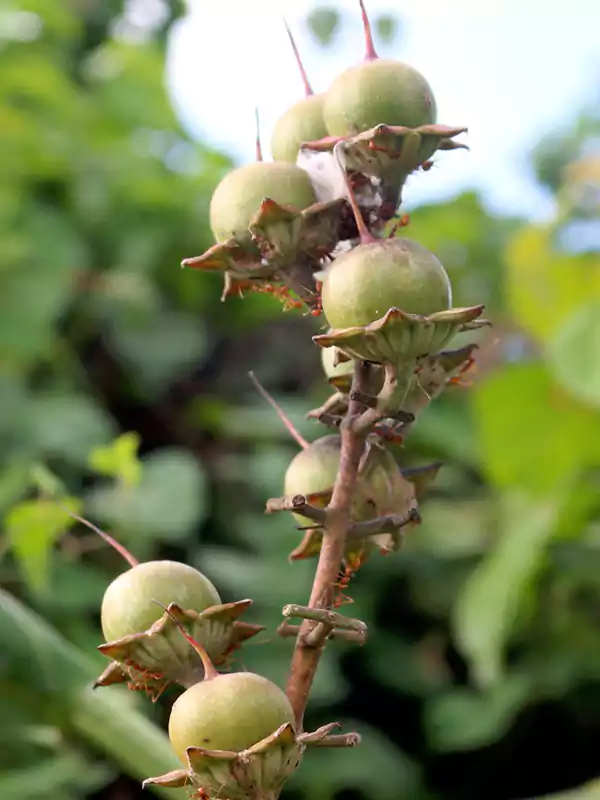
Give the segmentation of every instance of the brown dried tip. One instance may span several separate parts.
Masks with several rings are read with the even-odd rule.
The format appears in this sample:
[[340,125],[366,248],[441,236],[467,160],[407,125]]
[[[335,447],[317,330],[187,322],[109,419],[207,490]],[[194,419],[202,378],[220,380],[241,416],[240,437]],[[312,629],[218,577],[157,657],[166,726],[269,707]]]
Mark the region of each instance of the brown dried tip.
[[304,87],[306,97],[313,95],[313,91],[306,72],[300,55],[292,33],[286,20],[284,18],[284,23],[296,60],[301,76]]
[[376,238],[372,235],[368,229],[355,197],[348,173],[344,165],[342,157],[342,152],[343,142],[339,142],[334,147],[333,152],[338,162],[348,194],[348,201],[351,207],[359,234],[361,244],[367,244],[376,241]]
[[176,625],[186,640],[195,651],[201,659],[204,670],[204,680],[210,680],[219,677],[220,673],[215,668],[208,654],[204,648],[190,636],[174,613],[168,608],[163,605],[157,600],[152,601],[166,612]]
[[259,113],[258,108],[255,108],[255,117],[256,139],[256,160],[259,162],[263,161],[263,157],[260,136],[260,130]]
[[367,12],[364,4],[364,0],[359,0],[364,29],[366,48],[365,59],[366,61],[377,60],[379,57],[375,49],[373,40],[371,27]]
[[102,530],[94,524],[63,506],[63,507],[69,514],[73,518],[90,529],[97,534],[124,558],[132,568],[136,566],[140,563],[126,548],[110,535]]

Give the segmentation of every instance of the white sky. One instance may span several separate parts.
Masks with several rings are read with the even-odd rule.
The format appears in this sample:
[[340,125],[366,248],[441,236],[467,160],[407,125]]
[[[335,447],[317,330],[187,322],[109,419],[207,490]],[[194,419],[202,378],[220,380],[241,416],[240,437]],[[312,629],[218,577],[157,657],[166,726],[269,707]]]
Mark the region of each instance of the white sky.
[[[439,154],[436,167],[425,175],[414,176],[405,195],[409,205],[450,195],[466,186],[481,186],[492,209],[525,213],[542,218],[549,210],[548,200],[534,188],[526,168],[526,154],[542,135],[571,121],[583,105],[600,96],[600,2],[591,0],[432,0],[366,0],[371,18],[384,11],[400,15],[404,25],[398,48],[379,47],[380,55],[400,58],[422,71],[434,89],[438,106],[438,122],[468,126],[470,151]],[[362,58],[364,48],[358,3],[353,0],[331,0],[344,13],[343,26],[332,48],[320,49],[302,22],[318,0],[188,0],[189,14],[173,33],[168,60],[168,82],[176,109],[189,131],[245,162],[254,158],[254,108],[259,107],[263,142],[266,152],[273,123],[286,107],[302,96],[302,86],[281,20],[285,15],[294,33],[314,90],[324,90],[339,71]]]

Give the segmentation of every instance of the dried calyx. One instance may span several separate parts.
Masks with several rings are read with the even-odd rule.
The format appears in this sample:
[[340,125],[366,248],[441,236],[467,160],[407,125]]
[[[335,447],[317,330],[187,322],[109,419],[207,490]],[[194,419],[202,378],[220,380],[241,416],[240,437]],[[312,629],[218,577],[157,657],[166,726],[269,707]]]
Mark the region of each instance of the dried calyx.
[[203,797],[226,797],[230,800],[277,800],[285,782],[299,765],[306,744],[323,739],[335,725],[326,726],[314,734],[297,734],[292,707],[285,693],[274,683],[258,674],[245,672],[222,675],[214,667],[206,650],[189,635],[178,620],[173,618],[186,644],[201,661],[204,667],[205,679],[187,689],[173,704],[169,721],[169,737],[174,750],[185,769],[148,779],[143,783],[171,787],[192,787]]
[[[261,631],[262,627],[238,621],[238,617],[252,605],[250,599],[224,605],[217,590],[207,577],[199,571],[184,563],[164,560],[140,563],[115,539],[81,517],[74,515],[83,524],[91,528],[120,553],[131,566],[107,587],[101,604],[101,623],[106,642],[97,648],[112,662],[96,682],[96,687],[126,682],[130,689],[145,691],[156,699],[171,682],[187,687],[204,677],[202,663],[189,647],[185,646],[173,623],[175,617],[201,641],[216,663],[223,664],[241,643]],[[163,612],[157,602],[170,608],[169,614]]]
[[[472,343],[456,350],[444,351],[418,358],[413,382],[403,399],[400,408],[391,403],[388,412],[397,416],[385,417],[375,425],[374,432],[383,440],[398,443],[403,441],[422,410],[441,394],[448,385],[469,386],[467,374],[475,366],[475,352],[478,346]],[[336,390],[321,407],[311,410],[306,416],[338,429],[348,410],[352,376],[353,360],[345,361],[334,365],[335,353],[339,353],[336,347],[321,349],[323,366],[330,383]],[[382,389],[384,377],[382,368],[374,364],[370,374],[371,382],[369,391],[376,396]]]
[[283,161],[266,162],[262,160],[259,135],[257,131],[257,161],[234,170],[225,176],[214,192],[210,206],[210,224],[216,243],[201,255],[183,260],[181,266],[224,274],[225,283],[222,300],[232,295],[242,296],[247,290],[269,293],[284,303],[284,308],[305,308],[315,315],[320,314],[320,304],[314,275],[321,269],[322,259],[329,256],[339,243],[343,222],[341,215],[347,204],[342,196],[325,203],[317,202],[317,194],[311,176],[303,167]]
[[[359,523],[388,516],[408,517],[411,511],[417,508],[413,487],[404,478],[393,456],[382,445],[371,443],[362,463],[350,510],[351,523]],[[319,438],[295,456],[288,467],[284,480],[284,493],[287,498],[302,496],[314,507],[325,508],[329,502],[339,467],[341,451],[341,438],[334,434]],[[378,549],[387,552],[396,548],[398,541],[397,531],[392,525],[388,531],[384,525],[375,535],[364,538],[349,537],[346,550],[346,561],[353,563],[364,560],[372,550]],[[290,556],[293,560],[315,555],[320,546],[320,534],[316,537],[309,532]],[[294,513],[294,519],[300,528],[313,527],[317,524],[300,513]]]
[[303,142],[318,140],[326,136],[327,131],[323,117],[324,94],[314,94],[310,84],[294,39],[289,27],[286,22],[286,28],[301,76],[305,92],[305,97],[298,101],[285,111],[275,124],[271,140],[271,150],[273,158],[277,161],[296,163],[299,151]]

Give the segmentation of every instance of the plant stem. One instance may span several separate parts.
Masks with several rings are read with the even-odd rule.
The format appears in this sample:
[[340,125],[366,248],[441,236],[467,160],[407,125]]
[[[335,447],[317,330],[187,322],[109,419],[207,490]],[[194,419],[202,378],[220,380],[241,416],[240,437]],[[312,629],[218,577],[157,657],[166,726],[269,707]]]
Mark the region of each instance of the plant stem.
[[[340,463],[330,503],[327,509],[327,520],[315,576],[309,602],[310,608],[327,610],[332,607],[334,596],[334,585],[337,580],[344,554],[346,538],[350,519],[350,508],[368,430],[354,430],[352,423],[365,408],[358,400],[351,400],[347,414],[341,429],[341,446]],[[320,659],[324,644],[324,639],[318,643],[309,643],[306,638],[315,626],[314,622],[305,619],[300,630],[292,658],[286,690],[294,711],[298,733],[302,730],[304,714],[310,690]],[[369,364],[356,361],[352,391],[365,394],[368,390]]]

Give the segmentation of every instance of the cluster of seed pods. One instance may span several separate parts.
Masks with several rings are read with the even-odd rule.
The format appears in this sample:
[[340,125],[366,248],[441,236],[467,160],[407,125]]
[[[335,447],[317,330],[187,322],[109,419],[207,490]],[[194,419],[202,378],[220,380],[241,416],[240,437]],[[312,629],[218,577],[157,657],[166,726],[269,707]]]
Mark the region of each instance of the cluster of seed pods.
[[[450,384],[460,383],[474,361],[475,344],[445,350],[455,334],[487,324],[481,317],[483,306],[453,309],[450,279],[439,259],[420,244],[400,235],[409,220],[400,210],[403,188],[410,173],[428,170],[437,151],[461,147],[454,138],[466,129],[438,124],[435,97],[426,79],[410,65],[377,56],[364,3],[359,0],[366,40],[366,57],[337,77],[325,93],[313,93],[289,29],[290,38],[304,81],[306,96],[292,105],[276,123],[271,140],[272,161],[264,161],[258,146],[257,161],[230,171],[216,188],[210,204],[210,225],[216,243],[202,255],[183,260],[183,266],[224,274],[223,299],[250,291],[269,292],[287,307],[301,309],[325,323],[313,340],[321,349],[324,374],[333,391],[327,402],[307,415],[329,430],[310,444],[295,436],[301,447],[284,476],[283,497],[268,501],[267,511],[291,511],[303,538],[291,553],[292,560],[318,556],[325,533],[322,513],[329,503],[340,462],[340,426],[348,410],[356,361],[369,365],[369,385],[361,397],[370,423],[350,513],[350,524],[333,607],[343,605],[350,579],[372,552],[390,553],[399,547],[407,531],[420,522],[419,501],[441,465],[401,470],[388,445],[403,442],[422,410]],[[240,620],[252,601],[223,604],[216,588],[203,574],[184,564],[162,561],[139,564],[126,553],[130,566],[105,592],[101,621],[106,642],[99,648],[111,661],[96,685],[123,683],[157,697],[172,683],[184,689],[170,713],[169,736],[184,769],[146,781],[172,787],[191,786],[197,797],[225,800],[276,800],[308,745],[326,742],[334,724],[307,735],[283,691],[264,677],[246,672],[220,673],[234,651],[262,628]]]

